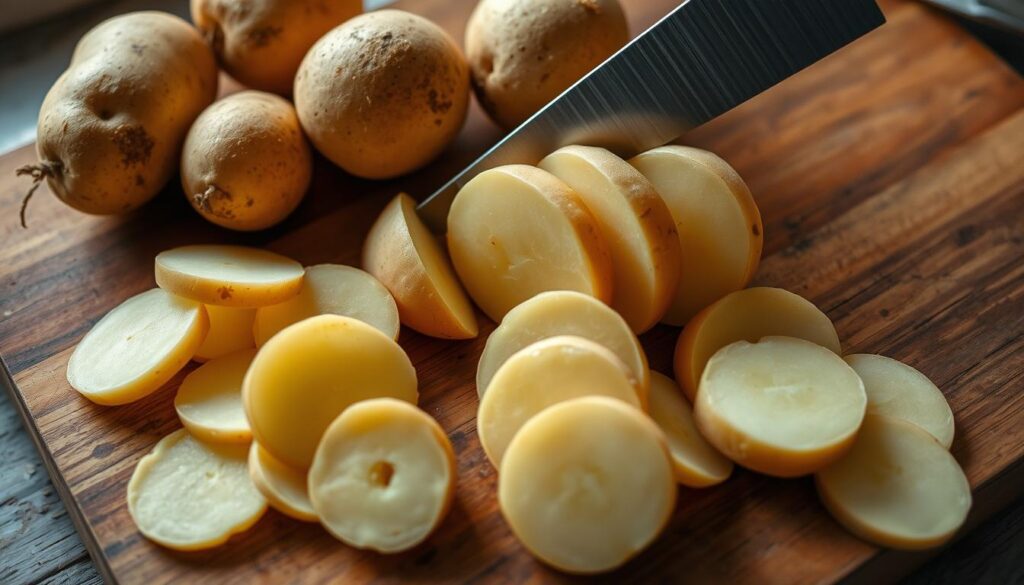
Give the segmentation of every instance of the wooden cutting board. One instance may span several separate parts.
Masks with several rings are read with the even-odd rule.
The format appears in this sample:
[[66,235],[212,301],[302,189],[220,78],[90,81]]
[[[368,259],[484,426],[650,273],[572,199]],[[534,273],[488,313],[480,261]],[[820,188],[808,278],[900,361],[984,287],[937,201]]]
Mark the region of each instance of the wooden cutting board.
[[[743,174],[760,204],[766,230],[765,258],[756,283],[785,287],[811,299],[834,319],[847,352],[880,352],[905,361],[929,375],[943,389],[956,415],[957,437],[952,448],[976,492],[972,523],[996,511],[1024,484],[1024,80],[954,24],[916,2],[884,1],[888,25],[684,138],[685,142],[718,152]],[[490,323],[475,342],[441,342],[403,330],[400,340],[419,370],[422,407],[441,421],[458,454],[459,489],[453,510],[437,534],[412,552],[387,558],[346,548],[316,525],[300,524],[271,511],[254,529],[214,551],[178,554],[151,544],[137,533],[125,508],[125,487],[136,461],[162,437],[179,426],[170,403],[183,372],[162,391],[131,406],[104,408],[80,398],[65,382],[65,366],[74,345],[103,313],[137,292],[153,287],[152,256],[164,248],[196,242],[234,242],[265,246],[306,263],[356,263],[364,234],[378,211],[400,189],[423,197],[500,136],[475,108],[457,144],[431,167],[410,177],[382,184],[356,180],[319,160],[312,194],[294,216],[281,227],[256,235],[231,234],[204,223],[189,209],[176,184],[141,212],[121,218],[93,218],[68,210],[42,189],[30,208],[28,231],[17,227],[17,208],[27,183],[14,178],[14,168],[35,161],[31,147],[0,157],[0,341],[11,393],[99,570],[110,582],[141,583],[365,582],[407,579],[425,582],[542,582],[568,580],[533,560],[515,540],[496,507],[496,475],[480,449],[475,430],[474,368]],[[884,552],[849,535],[823,511],[809,479],[776,480],[739,470],[727,484],[707,490],[682,489],[673,522],[655,545],[606,580],[611,582],[804,583],[891,578],[924,559],[924,555]],[[406,0],[398,5],[435,19],[460,39],[472,0]],[[661,326],[643,337],[653,368],[668,373],[677,329]],[[669,10],[674,0],[624,0],[633,30],[640,31]]]

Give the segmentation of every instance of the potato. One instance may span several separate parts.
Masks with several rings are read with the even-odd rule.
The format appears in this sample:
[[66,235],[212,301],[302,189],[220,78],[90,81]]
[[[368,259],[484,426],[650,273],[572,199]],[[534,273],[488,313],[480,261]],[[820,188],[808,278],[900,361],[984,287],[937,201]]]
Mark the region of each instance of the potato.
[[257,353],[255,349],[246,349],[207,362],[187,375],[182,382],[175,397],[174,406],[180,421],[190,434],[202,441],[210,443],[249,443],[252,439],[252,433],[242,405],[241,390],[246,371]]
[[285,515],[304,522],[317,522],[319,518],[316,513],[309,498],[306,469],[298,470],[280,462],[254,441],[251,445],[248,458],[248,466],[250,477],[254,485],[267,500],[269,505]]
[[298,294],[303,287],[304,268],[296,261],[262,249],[228,245],[188,245],[161,252],[155,258],[155,279],[159,287],[173,293],[205,304],[236,308],[255,308],[284,302]]
[[280,222],[296,208],[308,189],[312,174],[312,156],[292,104],[283,98],[265,92],[245,91],[225,98],[213,104],[198,117],[188,133],[181,159],[181,178],[184,192],[191,205],[205,218],[220,226],[241,231],[265,229]]
[[217,90],[217,67],[212,53],[192,26],[173,15],[156,12],[135,12],[109,19],[88,32],[78,43],[68,69],[61,75],[46,96],[39,113],[37,147],[39,163],[18,169],[18,174],[30,174],[36,182],[25,201],[44,178],[52,192],[70,207],[92,214],[112,214],[128,212],[142,205],[162,189],[177,167],[181,147],[189,127],[202,110],[213,101]]
[[223,68],[236,79],[249,87],[290,96],[296,72],[305,54],[314,43],[332,28],[361,13],[363,3],[359,0],[251,0],[243,2],[236,0],[191,0],[192,20],[210,45]]
[[630,37],[625,17],[617,0],[481,0],[470,18],[465,35],[465,46],[472,73],[473,87],[481,104],[495,122],[507,129],[514,128],[623,46]]
[[424,165],[437,156],[456,136],[464,121],[469,101],[469,78],[468,67],[457,45],[442,29],[422,17],[396,10],[381,10],[357,17],[334,29],[317,42],[303,60],[295,80],[295,104],[303,127],[315,147],[328,158],[351,174],[370,179],[390,178],[407,173]]

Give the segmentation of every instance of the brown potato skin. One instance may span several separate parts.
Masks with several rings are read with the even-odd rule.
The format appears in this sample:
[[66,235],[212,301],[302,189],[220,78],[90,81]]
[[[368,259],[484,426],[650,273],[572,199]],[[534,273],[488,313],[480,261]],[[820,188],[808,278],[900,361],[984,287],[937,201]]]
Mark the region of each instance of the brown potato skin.
[[249,87],[286,96],[291,96],[296,71],[309,48],[329,30],[362,12],[362,0],[190,0],[192,20],[210,45],[223,69],[237,80]]
[[469,100],[469,75],[468,66],[455,42],[438,26],[421,17],[398,10],[380,10],[357,17],[332,30],[312,47],[300,67],[295,80],[295,103],[303,127],[314,146],[329,159],[351,174],[368,179],[384,179],[406,174],[426,164],[438,155],[457,135],[465,119]]
[[176,16],[158,12],[135,12],[111,18],[88,32],[78,43],[68,69],[57,80],[43,101],[38,122],[37,151],[41,165],[53,171],[47,178],[50,190],[69,206],[90,214],[124,213],[139,207],[159,192],[175,171],[182,143],[192,122],[213,100],[217,91],[217,70],[213,54],[193,27]]

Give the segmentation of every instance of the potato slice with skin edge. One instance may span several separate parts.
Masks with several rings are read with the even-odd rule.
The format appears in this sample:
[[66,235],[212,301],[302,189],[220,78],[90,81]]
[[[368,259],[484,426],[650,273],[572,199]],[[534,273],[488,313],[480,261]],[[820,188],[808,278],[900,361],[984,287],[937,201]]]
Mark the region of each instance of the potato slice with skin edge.
[[255,347],[253,336],[253,325],[256,309],[240,309],[210,305],[205,305],[210,324],[208,332],[201,346],[197,349],[193,359],[198,362],[203,362],[225,356],[238,351]]
[[558,177],[578,193],[594,216],[611,253],[614,277],[612,307],[619,312],[635,332],[642,333],[656,324],[668,308],[679,283],[682,257],[675,222],[667,206],[653,186],[639,171],[617,156],[602,148],[582,146],[567,146],[544,158],[538,166]]
[[258,352],[243,381],[243,402],[256,441],[281,462],[296,468],[309,468],[323,432],[341,412],[356,402],[373,398],[392,397],[415,404],[418,398],[416,372],[407,355],[395,341],[371,326],[352,318],[335,315],[322,315],[307,319],[286,328],[269,340]]
[[400,332],[399,314],[395,301],[388,290],[372,275],[354,267],[332,264],[322,264],[307,267],[301,290],[297,295],[282,303],[257,309],[253,330],[257,346],[261,347],[275,334],[286,327],[309,317],[326,314],[340,315],[354,318],[372,326],[396,341]]
[[500,366],[516,352],[539,340],[560,335],[572,335],[591,340],[609,349],[630,367],[643,389],[648,388],[650,375],[646,356],[638,339],[621,316],[601,301],[587,295],[571,291],[552,291],[537,295],[511,310],[488,338],[478,364],[476,379],[478,395],[483,396],[489,383]]
[[452,204],[448,217],[448,247],[454,267],[471,298],[494,322],[499,322],[509,310],[539,293],[554,290],[576,290],[609,303],[612,297],[613,276],[610,252],[596,221],[578,193],[546,171],[523,165],[509,165],[485,171],[474,178],[461,189]]
[[584,338],[571,336],[557,336],[533,343],[510,357],[498,370],[480,401],[477,417],[477,431],[485,453],[496,468],[500,468],[502,458],[509,444],[524,423],[547,407],[579,397],[594,395],[618,399],[638,409],[645,408],[647,401],[647,389],[643,388],[627,365],[607,348]]
[[843,358],[858,374],[864,383],[868,401],[866,412],[899,418],[917,425],[932,435],[944,448],[949,449],[954,437],[954,421],[952,411],[940,389],[922,373],[912,367],[891,358],[870,354],[852,354]]
[[833,517],[853,533],[873,543],[892,548],[914,550],[935,547],[947,542],[964,523],[972,502],[969,482],[953,456],[922,428],[907,421],[881,415],[868,415],[853,447],[848,455],[819,472],[815,478],[819,496]]
[[625,563],[652,542],[668,523],[675,505],[677,489],[663,434],[645,414],[613,398],[590,396],[565,402],[549,407],[528,421],[511,442],[500,469],[498,495],[500,509],[513,532],[534,556],[560,570],[582,575],[609,571]]
[[446,516],[454,497],[456,481],[456,460],[450,441],[436,421],[413,405],[389,397],[360,402],[345,410],[324,433],[309,473],[309,491],[313,505],[326,529],[346,544],[383,553],[396,553],[412,548],[427,538]]
[[750,191],[738,173],[725,161],[713,153],[687,146],[669,145],[648,151],[628,161],[653,184],[667,205],[674,219],[682,253],[682,274],[673,299],[662,321],[672,325],[683,325],[702,309],[728,294],[746,287],[757,271],[763,246],[763,226],[758,208]]
[[243,408],[241,395],[242,385],[246,372],[256,353],[256,349],[247,349],[209,361],[186,376],[179,387],[174,403],[179,419],[192,436],[204,441],[215,443],[248,443],[253,437]]
[[209,328],[208,318],[203,305],[156,288],[139,294],[128,299],[105,315],[85,336],[76,347],[67,365],[67,379],[70,385],[89,400],[101,405],[121,405],[140,399],[159,389],[186,365],[202,342]]
[[416,213],[414,199],[403,193],[395,197],[381,213],[368,234],[364,245],[362,260],[364,269],[377,278],[393,295],[403,324],[425,335],[445,339],[468,339],[477,337],[478,327],[475,312],[455,274],[446,253]]
[[192,551],[211,548],[222,544],[235,534],[243,532],[257,522],[266,511],[267,502],[253,485],[246,470],[246,445],[227,445],[209,446],[193,438],[182,428],[161,439],[153,450],[139,461],[128,484],[127,493],[128,510],[141,533],[147,538],[161,545],[175,550]]
[[791,336],[813,342],[841,355],[841,346],[834,326],[829,318],[809,301],[784,289],[768,287],[755,287],[731,293],[703,310],[686,325],[679,338],[675,349],[674,364],[676,378],[688,399],[694,403],[702,373],[709,359],[720,349],[736,341],[744,340],[753,343],[766,336]]
[[666,435],[676,479],[680,484],[694,488],[703,488],[721,483],[728,479],[734,467],[732,461],[725,457],[706,441],[697,429],[690,405],[682,395],[681,391],[673,380],[652,370],[648,413]]
[[265,250],[240,246],[220,245],[191,245],[161,252],[155,258],[155,275],[158,286],[171,292],[206,304],[239,308],[254,308],[283,302],[298,293],[302,285],[303,269],[298,262]]
[[292,518],[306,522],[317,522],[319,518],[312,506],[308,493],[307,476],[305,472],[296,470],[280,462],[255,442],[251,442],[248,458],[248,470],[254,485],[267,500],[271,507]]

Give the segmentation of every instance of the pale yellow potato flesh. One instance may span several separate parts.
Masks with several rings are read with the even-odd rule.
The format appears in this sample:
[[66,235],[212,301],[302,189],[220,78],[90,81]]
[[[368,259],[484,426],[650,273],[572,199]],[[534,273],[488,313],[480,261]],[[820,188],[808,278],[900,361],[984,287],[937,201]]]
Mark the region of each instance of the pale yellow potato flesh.
[[842,359],[830,350],[798,338],[774,336],[762,338],[758,343],[739,341],[720,349],[708,363],[701,380],[694,412],[697,427],[710,444],[738,464],[765,474],[780,477],[792,477],[814,473],[843,456],[853,443],[865,415],[867,399],[862,381]]
[[231,442],[248,443],[252,438],[251,430],[243,408],[241,393],[244,377],[256,353],[256,349],[245,349],[235,353],[214,359],[204,364],[186,376],[179,387],[174,403],[179,418],[190,434],[201,440],[214,443]]
[[478,395],[482,397],[499,367],[516,352],[537,341],[560,335],[573,335],[593,341],[609,349],[629,367],[645,392],[649,385],[650,374],[647,359],[639,340],[621,316],[604,303],[587,295],[570,291],[552,291],[537,295],[511,310],[488,338],[478,364],[476,379]]
[[256,441],[272,455],[284,463],[298,469],[309,468],[323,432],[340,413],[353,404],[370,398],[391,397],[415,404],[418,398],[416,372],[407,355],[395,341],[371,326],[353,318],[335,315],[322,315],[307,319],[284,329],[268,341],[258,352],[246,375],[243,385],[243,402]]
[[209,330],[204,340],[193,357],[194,361],[203,362],[230,354],[241,350],[255,347],[253,335],[253,325],[256,313],[256,309],[240,309],[210,305],[205,305],[206,311],[209,318]]
[[534,556],[559,570],[581,574],[601,573],[617,568],[648,546],[666,526],[675,505],[677,489],[664,435],[643,412],[613,398],[589,396],[553,405],[529,420],[511,442],[500,467],[498,497],[500,508],[515,535]]
[[434,419],[414,406],[396,399],[380,398],[358,403],[345,410],[325,432],[309,472],[309,495],[322,524],[330,533],[350,546],[385,553],[395,553],[407,550],[424,541],[439,525],[449,509],[454,496],[456,481],[456,462],[452,447],[446,434]]
[[620,313],[635,332],[641,333],[649,329],[660,320],[675,295],[680,276],[682,255],[675,222],[670,211],[651,182],[627,162],[603,148],[580,146],[566,146],[547,156],[537,166],[558,177],[578,193],[596,219],[603,239],[608,243],[613,265],[613,295],[611,306]]
[[248,468],[251,480],[258,490],[267,500],[271,507],[288,516],[301,521],[310,522],[317,522],[319,518],[312,506],[308,493],[307,474],[305,470],[298,470],[278,461],[257,443],[252,441],[248,457]]
[[482,447],[493,465],[498,469],[508,445],[519,430],[529,419],[546,408],[564,401],[584,396],[605,396],[620,400],[638,409],[645,408],[647,401],[647,389],[642,387],[630,368],[608,349],[584,338],[572,336],[557,336],[533,343],[510,357],[498,370],[480,401],[477,417],[477,430]]
[[719,349],[736,341],[744,340],[753,343],[766,336],[789,336],[804,339],[825,347],[841,356],[841,347],[835,327],[827,316],[809,301],[784,289],[768,287],[755,287],[731,293],[703,310],[686,325],[677,342],[674,358],[675,376],[691,404],[695,401],[701,376],[708,361]]
[[267,507],[266,501],[249,478],[246,461],[247,445],[207,445],[190,436],[183,428],[162,439],[137,465],[127,487],[127,500],[129,513],[142,535],[156,543],[175,550],[190,551],[206,549],[223,544],[233,535],[245,531],[261,518]]
[[816,485],[822,501],[836,520],[861,538],[885,547],[914,550],[935,547],[947,542],[964,523],[972,503],[970,485],[961,468],[952,455],[927,432],[911,422],[882,415],[868,415],[853,447],[848,454],[816,475]]
[[608,303],[612,300],[613,277],[611,257],[596,220],[578,193],[548,172],[524,165],[509,165],[485,171],[474,178],[461,189],[452,204],[448,217],[447,242],[452,261],[461,281],[476,304],[495,322],[499,322],[509,310],[539,293],[554,290],[572,290],[588,294]]
[[477,337],[478,326],[474,309],[457,278],[446,252],[416,213],[416,202],[404,193],[395,197],[382,212],[367,235],[363,250],[362,261],[364,269],[374,276],[390,291],[396,302],[401,323],[425,335],[445,339],[467,339]]
[[728,479],[734,467],[732,461],[725,457],[705,440],[697,428],[690,405],[683,396],[680,389],[673,380],[662,374],[652,371],[648,405],[648,414],[663,431],[667,440],[676,479],[680,484],[694,488],[703,488],[721,483]]
[[155,258],[155,275],[158,286],[173,293],[205,304],[239,308],[254,308],[283,302],[299,293],[304,271],[299,263],[283,256],[262,249],[227,245],[189,245],[162,252]]
[[867,396],[867,412],[902,419],[917,425],[932,435],[946,449],[950,449],[954,436],[954,419],[952,411],[940,389],[926,376],[914,368],[891,358],[872,354],[852,354],[843,358],[858,374],[864,383]]
[[758,208],[750,191],[740,176],[727,162],[710,152],[686,146],[668,145],[642,153],[628,161],[653,184],[671,212],[682,252],[682,273],[674,297],[661,321],[673,325],[684,325],[701,310],[726,295],[746,287],[758,268],[763,245],[763,226]]
[[101,405],[121,405],[140,399],[159,389],[188,363],[205,337],[209,326],[207,314],[202,304],[171,294],[157,287],[128,299],[105,315],[85,336],[76,347],[68,363],[66,375],[69,384],[89,400]]
[[378,280],[368,273],[354,267],[332,264],[323,264],[307,267],[300,292],[283,303],[262,307],[257,310],[253,328],[256,344],[260,348],[274,335],[286,327],[312,316],[328,314],[347,316],[369,324],[391,338],[397,340],[400,330],[399,314],[395,301],[389,292]]

